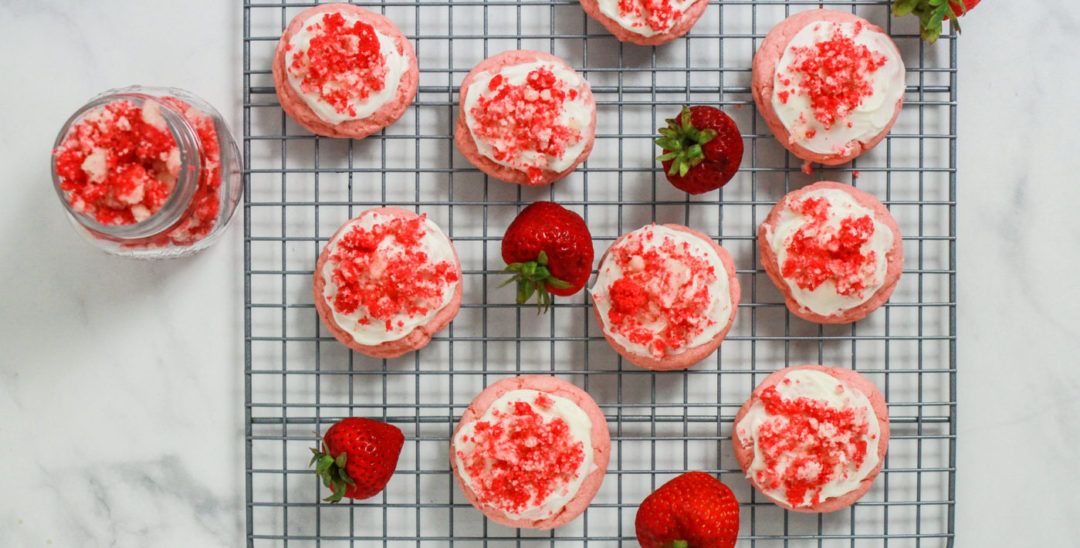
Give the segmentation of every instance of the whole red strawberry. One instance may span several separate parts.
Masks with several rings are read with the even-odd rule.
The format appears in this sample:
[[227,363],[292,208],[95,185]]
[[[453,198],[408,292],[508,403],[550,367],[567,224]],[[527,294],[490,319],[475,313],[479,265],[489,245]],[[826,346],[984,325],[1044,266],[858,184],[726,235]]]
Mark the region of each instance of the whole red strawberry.
[[502,242],[501,255],[513,277],[502,285],[517,282],[517,304],[525,304],[535,293],[538,306],[543,312],[553,301],[552,295],[568,296],[576,293],[584,287],[591,273],[594,256],[594,251],[591,233],[581,216],[553,202],[538,201],[522,210],[507,229]]
[[716,478],[703,472],[687,472],[663,485],[644,500],[637,513],[635,522],[637,538],[642,548],[730,548],[735,546],[739,527],[739,505],[730,489]]
[[404,440],[402,432],[394,426],[371,419],[350,417],[331,426],[323,437],[321,449],[311,449],[313,456],[308,466],[315,465],[317,474],[333,493],[324,500],[333,503],[339,502],[344,497],[355,499],[370,498],[383,490],[394,472]]
[[667,120],[668,126],[659,130],[662,137],[655,141],[664,151],[658,158],[662,163],[668,179],[675,187],[692,194],[700,194],[721,188],[733,178],[742,162],[743,152],[743,142],[739,129],[733,120],[721,110],[708,106],[683,107],[679,117]]
[[897,16],[914,15],[920,18],[921,38],[931,43],[935,42],[941,34],[943,21],[952,20],[952,25],[959,33],[961,29],[958,19],[979,4],[981,0],[950,0],[946,2],[939,0],[893,0],[893,14]]

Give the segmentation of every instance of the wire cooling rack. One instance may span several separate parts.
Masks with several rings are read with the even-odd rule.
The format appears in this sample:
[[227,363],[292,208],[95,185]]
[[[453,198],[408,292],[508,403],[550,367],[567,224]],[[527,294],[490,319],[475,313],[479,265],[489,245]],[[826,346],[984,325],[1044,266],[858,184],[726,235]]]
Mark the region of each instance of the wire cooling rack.
[[[405,117],[384,132],[361,141],[315,138],[281,112],[269,70],[274,46],[288,20],[312,2],[244,1],[245,270],[247,539],[250,546],[635,546],[634,517],[639,502],[654,488],[687,469],[717,473],[742,501],[741,546],[945,546],[953,543],[956,447],[955,245],[956,41],[950,34],[931,47],[920,43],[913,21],[889,19],[888,0],[812,1],[714,1],[688,37],[657,48],[618,43],[573,0],[403,0],[362,4],[388,15],[412,40],[421,64],[419,95]],[[718,239],[734,256],[744,296],[733,329],[717,354],[687,372],[649,373],[621,360],[604,341],[584,293],[561,300],[545,317],[513,303],[513,288],[500,288],[499,238],[520,208],[537,199],[553,199],[583,214],[595,236],[598,255],[619,235],[653,221],[685,223]],[[608,417],[613,455],[604,484],[586,513],[568,526],[545,532],[514,530],[490,523],[463,498],[448,468],[448,439],[462,411],[485,385],[519,373],[552,373],[590,391]],[[802,174],[798,160],[785,153],[756,114],[749,88],[752,56],[766,33],[789,13],[820,6],[853,11],[890,30],[905,57],[908,85],[903,113],[887,141],[849,166]],[[851,367],[869,375],[887,394],[893,435],[885,468],[867,496],[852,508],[826,515],[785,513],[754,492],[743,477],[731,451],[732,418],[758,381],[778,368],[805,362]],[[311,278],[318,251],[340,224],[367,208],[387,204],[427,213],[454,241],[464,267],[464,302],[455,323],[420,352],[384,362],[350,352],[322,328],[312,303]],[[790,316],[754,253],[757,225],[785,192],[821,178],[850,182],[884,200],[904,233],[905,272],[890,304],[852,326],[817,326]],[[454,150],[452,132],[458,88],[467,71],[486,56],[516,48],[549,51],[567,60],[589,79],[599,107],[596,146],[589,160],[571,176],[546,189],[523,188],[486,178]],[[737,119],[747,151],[739,176],[721,191],[693,198],[670,187],[655,166],[654,129],[686,103],[719,105]],[[379,418],[402,428],[407,438],[395,476],[384,493],[371,500],[331,505],[307,463],[318,432],[345,415]]]

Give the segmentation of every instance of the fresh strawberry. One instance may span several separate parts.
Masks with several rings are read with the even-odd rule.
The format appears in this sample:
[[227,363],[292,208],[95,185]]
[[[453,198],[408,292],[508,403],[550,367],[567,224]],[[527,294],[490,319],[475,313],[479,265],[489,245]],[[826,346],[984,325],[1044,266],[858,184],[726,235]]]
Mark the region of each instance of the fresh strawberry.
[[508,264],[506,271],[514,275],[502,285],[517,282],[517,304],[525,304],[535,293],[540,311],[544,311],[553,301],[552,295],[568,296],[576,293],[584,287],[591,273],[594,256],[594,251],[591,233],[581,216],[553,202],[538,201],[523,209],[508,228],[503,238],[501,251],[503,260]]
[[958,19],[979,4],[981,0],[950,0],[946,2],[942,0],[894,0],[892,11],[895,16],[917,15],[920,19],[921,37],[931,43],[935,42],[941,34],[943,21],[952,20],[952,25],[959,33],[961,30]]
[[675,187],[692,194],[700,194],[720,188],[729,182],[735,175],[742,161],[743,153],[743,142],[739,129],[734,121],[720,109],[707,106],[683,107],[678,118],[667,119],[668,126],[659,130],[662,137],[655,141],[664,151],[658,158],[662,163],[668,179]]
[[404,440],[402,432],[394,426],[371,419],[350,417],[331,426],[323,437],[320,449],[311,448],[313,456],[308,466],[316,465],[316,473],[333,493],[325,501],[335,503],[343,498],[362,499],[370,498],[383,490],[394,472]]
[[687,472],[666,483],[646,498],[642,503],[637,513],[635,522],[637,538],[642,548],[730,548],[735,546],[739,527],[739,504],[732,492],[727,486],[711,475],[701,472]]

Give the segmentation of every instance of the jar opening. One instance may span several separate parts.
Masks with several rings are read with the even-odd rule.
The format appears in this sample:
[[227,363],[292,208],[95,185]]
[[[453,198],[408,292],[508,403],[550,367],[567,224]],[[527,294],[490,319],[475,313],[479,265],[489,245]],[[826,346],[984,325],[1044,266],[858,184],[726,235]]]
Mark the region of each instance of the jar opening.
[[55,189],[72,218],[92,233],[103,238],[126,241],[148,238],[168,230],[179,222],[191,203],[202,168],[201,148],[198,137],[180,109],[166,99],[145,94],[120,92],[102,95],[79,110],[65,123],[55,142],[51,164]]

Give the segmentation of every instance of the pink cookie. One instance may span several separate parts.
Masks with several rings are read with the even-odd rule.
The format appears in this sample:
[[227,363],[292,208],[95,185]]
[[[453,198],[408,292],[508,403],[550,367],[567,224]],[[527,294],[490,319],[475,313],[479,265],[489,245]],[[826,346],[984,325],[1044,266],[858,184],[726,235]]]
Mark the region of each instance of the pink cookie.
[[[605,272],[611,252],[632,237],[655,225],[651,225],[625,235],[616,240],[600,260],[600,273],[591,291],[594,313],[607,341],[619,354],[632,363],[643,368],[660,371],[681,370],[686,369],[702,361],[716,350],[724,339],[733,324],[740,298],[740,286],[736,276],[736,269],[730,254],[707,235],[681,225],[666,224],[658,226],[677,232],[687,234],[704,242],[715,252],[723,268],[727,282],[730,310],[721,318],[710,318],[714,321],[723,323],[718,332],[708,340],[695,346],[686,348],[678,353],[668,353],[665,347],[660,355],[652,354],[647,355],[632,351],[613,336],[611,328],[605,320],[600,301],[605,298],[610,299],[610,292],[605,288],[600,287],[605,281]],[[646,306],[642,303],[632,303],[635,308]],[[611,288],[618,282],[612,280]],[[640,290],[633,293],[644,294]]]
[[[491,177],[507,182],[532,186],[546,185],[569,175],[587,158],[594,144],[596,121],[596,106],[588,82],[574,71],[565,61],[547,53],[523,50],[514,50],[501,53],[486,59],[473,68],[464,79],[459,94],[460,107],[454,135],[457,148],[472,164]],[[539,167],[519,169],[498,163],[482,153],[467,120],[467,92],[476,80],[488,81],[489,89],[498,89],[493,86],[500,74],[512,66],[543,62],[574,75],[580,82],[579,86],[566,88],[567,94],[573,94],[574,98],[566,100],[565,104],[576,105],[588,110],[588,120],[580,130],[583,147],[568,166],[557,171]],[[512,131],[505,131],[504,135],[518,135]],[[567,146],[566,153],[571,151]]]
[[[535,375],[507,378],[489,386],[477,396],[463,414],[451,439],[450,455],[451,467],[459,486],[469,502],[491,520],[508,527],[539,529],[552,529],[570,522],[585,510],[598,491],[605,475],[610,455],[610,439],[606,420],[602,412],[590,395],[569,382],[550,376]],[[589,435],[591,441],[593,466],[581,482],[576,493],[557,511],[549,517],[538,519],[514,519],[492,505],[494,501],[483,500],[465,480],[459,467],[459,433],[464,428],[482,419],[490,407],[505,394],[519,390],[533,390],[548,396],[567,400],[583,412],[591,424]],[[544,450],[557,451],[558,447],[544,446]],[[500,452],[513,450],[502,447]],[[549,409],[554,402],[548,402]],[[530,404],[529,409],[537,409]]]
[[[750,398],[742,407],[734,419],[733,438],[734,454],[741,467],[755,487],[772,502],[786,509],[799,512],[816,513],[833,512],[850,506],[867,493],[884,464],[890,435],[887,404],[884,397],[875,385],[864,376],[850,369],[827,367],[816,365],[800,365],[776,371],[765,378],[755,389]],[[782,382],[789,373],[802,370],[811,370],[827,374],[859,392],[868,399],[877,419],[879,434],[877,452],[878,461],[875,467],[850,491],[840,496],[828,498],[810,506],[793,507],[789,502],[770,495],[756,483],[749,471],[755,456],[752,438],[739,431],[738,425],[760,399],[765,390]]]
[[[393,358],[419,349],[427,345],[435,334],[443,329],[454,319],[460,307],[462,294],[461,267],[455,250],[449,239],[441,234],[429,234],[440,246],[444,240],[451,263],[442,279],[454,285],[452,296],[429,320],[412,328],[407,334],[396,339],[374,344],[362,344],[347,327],[340,325],[335,317],[334,306],[325,294],[328,281],[324,271],[331,256],[331,250],[346,234],[346,229],[370,215],[376,214],[394,219],[414,220],[421,218],[416,213],[396,208],[387,207],[367,210],[345,224],[332,236],[320,255],[315,266],[313,290],[315,308],[324,325],[339,342],[360,353],[377,358]],[[369,314],[364,316],[371,325],[381,325],[380,320],[371,318]]]
[[[884,30],[851,13],[824,9],[813,9],[798,13],[784,20],[770,31],[754,57],[752,71],[752,93],[759,111],[780,143],[796,156],[809,162],[816,162],[826,165],[837,165],[849,162],[880,143],[888,134],[902,110],[903,98],[903,64],[895,44]],[[883,118],[884,124],[881,130],[871,135],[852,139],[828,152],[811,150],[792,135],[794,129],[785,125],[773,104],[775,78],[780,62],[791,41],[810,24],[821,23],[854,24],[860,33],[875,33],[884,38],[886,57],[896,60],[899,65],[899,74],[890,73],[900,80],[882,92],[899,95],[891,111],[883,111],[882,117],[891,114],[891,118]],[[821,127],[812,128],[798,131],[799,135],[806,135],[806,131],[812,131],[815,135],[823,131]],[[834,127],[839,128],[850,119],[841,115]],[[884,77],[876,72],[875,77]],[[811,119],[812,112],[806,111]]]
[[[696,0],[685,11],[678,15],[667,29],[650,36],[646,36],[628,29],[615,20],[603,13],[599,4],[599,0],[581,0],[582,7],[588,15],[599,22],[612,34],[621,41],[644,45],[661,45],[674,40],[686,34],[693,26],[706,10],[708,5],[708,0]],[[633,7],[642,9],[641,0],[632,0]]]
[[[762,265],[773,282],[784,295],[786,305],[792,313],[810,322],[826,324],[838,324],[851,323],[862,319],[888,301],[895,288],[902,273],[904,260],[902,237],[897,223],[886,207],[873,196],[849,185],[826,181],[813,184],[785,195],[774,207],[760,227],[758,233],[758,246]],[[884,251],[886,259],[884,277],[881,284],[868,299],[861,303],[827,313],[813,310],[809,302],[801,302],[783,275],[777,254],[770,241],[770,237],[777,229],[781,217],[785,211],[797,204],[808,194],[822,191],[839,191],[848,195],[859,206],[873,212],[874,221],[887,227],[892,234],[892,242]],[[869,243],[872,248],[877,239],[872,236]]]
[[[419,76],[418,63],[412,45],[395,25],[384,16],[350,4],[337,3],[320,5],[306,9],[295,16],[279,40],[272,66],[272,70],[276,91],[282,108],[298,123],[313,133],[326,136],[361,139],[392,124],[402,116],[415,97],[418,87]],[[392,40],[397,50],[397,54],[403,57],[407,65],[401,75],[396,89],[382,105],[368,115],[358,119],[330,120],[313,110],[289,80],[286,68],[286,57],[290,49],[289,43],[295,35],[304,31],[305,22],[319,14],[342,14],[349,17],[354,17],[372,26],[377,32]],[[327,108],[334,109],[330,104],[325,103]],[[338,114],[348,114],[347,110]]]

